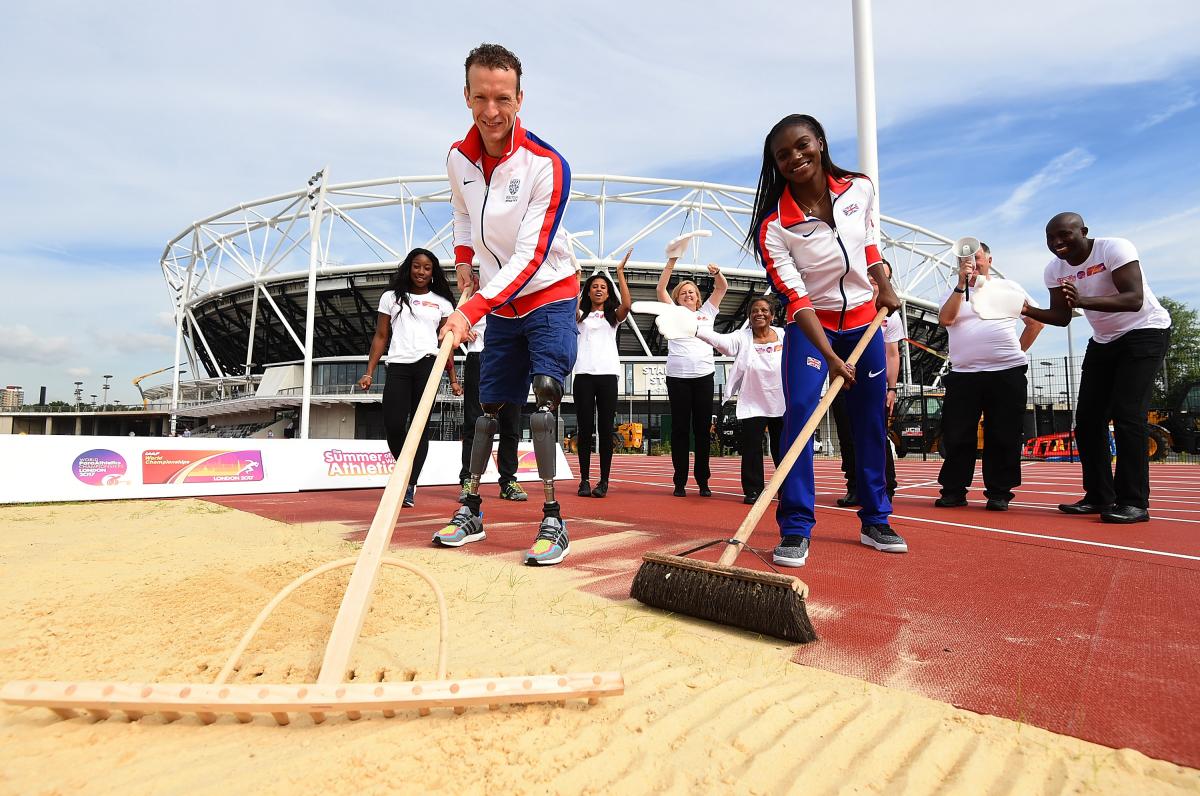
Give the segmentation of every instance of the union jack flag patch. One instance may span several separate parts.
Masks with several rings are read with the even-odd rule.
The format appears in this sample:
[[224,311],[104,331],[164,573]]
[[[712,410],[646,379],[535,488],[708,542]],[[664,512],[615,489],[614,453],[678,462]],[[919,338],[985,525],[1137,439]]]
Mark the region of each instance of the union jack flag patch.
[[807,359],[806,363],[808,366],[819,370],[821,367],[821,361],[817,358],[809,356]]

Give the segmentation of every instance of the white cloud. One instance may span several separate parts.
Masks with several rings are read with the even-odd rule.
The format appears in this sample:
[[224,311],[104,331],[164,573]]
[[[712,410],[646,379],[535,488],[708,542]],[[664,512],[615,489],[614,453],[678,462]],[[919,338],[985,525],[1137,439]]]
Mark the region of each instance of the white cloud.
[[1141,132],[1164,122],[1176,115],[1197,106],[1198,102],[1194,92],[1188,90],[1185,94],[1157,112],[1138,123],[1133,129],[1137,132]]
[[1016,221],[1025,215],[1032,200],[1047,188],[1065,180],[1073,174],[1090,166],[1097,159],[1091,153],[1081,147],[1076,147],[1056,157],[1036,173],[1017,186],[1010,195],[993,213],[1002,220],[1008,222]]
[[86,367],[73,367],[67,369],[66,373],[70,376],[77,378],[82,378],[91,375],[91,369]]
[[[271,4],[213,4],[200,11],[175,4],[113,3],[60,13],[52,5],[25,4],[5,19],[10,33],[0,60],[0,85],[7,102],[0,149],[20,156],[6,165],[7,195],[22,197],[0,216],[0,237],[10,245],[114,241],[162,242],[196,219],[243,201],[295,188],[316,168],[329,163],[334,181],[441,171],[447,145],[470,125],[461,97],[461,58],[482,39],[507,42],[525,61],[525,120],[583,172],[646,173],[666,163],[687,164],[754,155],[768,126],[789,111],[808,111],[824,121],[835,138],[852,134],[854,113],[851,15],[845,4],[808,4],[800,11],[762,0],[703,10],[680,3],[617,2],[595,5],[531,3],[510,25],[492,20],[481,3],[464,2],[449,26],[443,7],[353,5],[343,9],[306,1],[288,4],[285,14]],[[1153,14],[1129,15],[1127,5],[1109,0],[1081,4],[1020,0],[991,6],[930,0],[917,4],[875,4],[879,114],[888,124],[960,104],[1157,78],[1194,56],[1192,43],[1200,34],[1200,3],[1168,2]],[[1121,48],[1063,48],[1064,28],[1099,41],[1121,41]],[[960,48],[950,43],[965,30],[986,32],[989,47]],[[785,45],[799,28],[809,31],[802,53]]]
[[48,364],[63,360],[71,351],[70,341],[65,336],[49,336],[37,333],[25,324],[0,325],[0,362],[23,363],[39,363]]
[[98,340],[108,348],[118,353],[125,354],[143,354],[151,352],[165,353],[168,357],[174,349],[174,337],[163,334],[131,331],[121,331],[99,335]]

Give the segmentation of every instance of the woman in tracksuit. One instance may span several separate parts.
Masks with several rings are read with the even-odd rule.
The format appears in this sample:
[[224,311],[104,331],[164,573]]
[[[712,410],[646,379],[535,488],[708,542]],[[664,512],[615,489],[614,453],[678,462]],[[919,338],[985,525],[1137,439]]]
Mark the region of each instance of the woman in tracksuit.
[[[786,452],[816,407],[826,378],[844,377],[848,410],[853,420],[862,543],[885,552],[907,552],[907,544],[888,524],[891,507],[884,482],[886,370],[885,345],[877,331],[855,367],[844,362],[881,307],[893,311],[901,305],[886,276],[876,241],[873,216],[874,190],[869,178],[833,165],[822,125],[810,115],[791,115],[778,122],[766,137],[755,207],[747,242],[755,248],[775,292],[786,302],[783,378],[786,407],[782,444]],[[815,519],[815,494],[811,438],[783,484],[777,516],[782,539],[772,558],[778,565],[804,566]],[[873,301],[870,275],[880,286],[878,298]]]

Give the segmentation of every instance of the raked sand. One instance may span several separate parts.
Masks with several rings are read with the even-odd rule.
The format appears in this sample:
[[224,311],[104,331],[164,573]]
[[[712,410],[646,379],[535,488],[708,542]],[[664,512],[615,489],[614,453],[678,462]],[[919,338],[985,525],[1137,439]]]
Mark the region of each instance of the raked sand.
[[[913,694],[789,663],[787,646],[650,611],[632,602],[611,602],[578,591],[570,570],[520,568],[516,554],[497,558],[418,548],[398,553],[432,570],[448,596],[451,619],[450,676],[461,677],[618,669],[625,675],[626,693],[598,704],[534,705],[383,718],[374,713],[354,723],[339,715],[316,727],[304,716],[281,728],[264,716],[242,726],[230,715],[207,727],[191,716],[169,725],[156,716],[136,722],[59,720],[46,710],[0,706],[0,792],[18,794],[89,793],[588,793],[1096,793],[1115,794],[1200,793],[1200,772],[1002,719],[970,713]],[[210,682],[246,627],[274,592],[306,569],[355,552],[335,523],[286,525],[197,500],[0,508],[0,681],[30,678]],[[356,682],[434,677],[437,624],[426,585],[409,574],[386,570],[352,666]],[[349,569],[307,585],[270,620],[243,660],[236,682],[313,682]]]

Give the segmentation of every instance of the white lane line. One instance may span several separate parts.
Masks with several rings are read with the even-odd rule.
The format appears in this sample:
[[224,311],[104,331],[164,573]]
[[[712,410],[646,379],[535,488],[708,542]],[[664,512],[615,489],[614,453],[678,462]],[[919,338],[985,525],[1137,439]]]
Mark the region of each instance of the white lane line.
[[[1200,561],[1200,556],[1097,542],[1093,541],[993,528],[975,525],[921,517],[906,516],[893,513],[892,518],[971,529],[987,532],[1021,537],[1039,539],[1141,553],[1196,561]],[[852,511],[852,509],[846,509],[835,507],[817,506],[836,511]]]
[[906,484],[897,486],[897,491],[904,489],[912,489],[924,487],[940,483],[936,479],[934,480],[926,481],[913,484]]
[[[1001,529],[929,518],[903,515],[892,513],[891,518],[970,529],[1006,535],[1118,550],[1196,561],[1200,561],[1200,556],[1119,545],[1047,535]],[[662,483],[609,478],[614,482],[666,487],[672,486],[670,482]],[[815,508],[834,511],[856,513],[857,509],[851,508],[843,508],[818,504]],[[720,492],[714,490],[714,494],[723,494],[736,496],[740,493]],[[1173,520],[1169,518],[1158,518],[1167,521],[1196,522],[1188,520]]]

